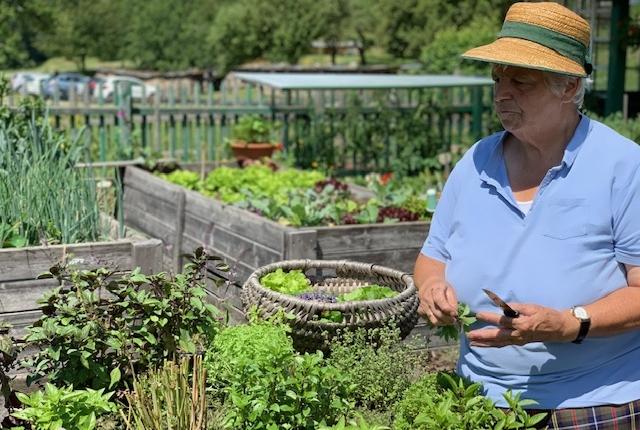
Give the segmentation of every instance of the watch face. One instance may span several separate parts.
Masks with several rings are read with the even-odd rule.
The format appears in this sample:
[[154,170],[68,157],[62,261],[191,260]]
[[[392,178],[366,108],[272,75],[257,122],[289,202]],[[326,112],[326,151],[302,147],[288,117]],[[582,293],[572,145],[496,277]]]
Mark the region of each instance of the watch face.
[[573,315],[580,319],[588,319],[589,317],[587,312],[584,308],[580,307],[575,307],[573,310]]

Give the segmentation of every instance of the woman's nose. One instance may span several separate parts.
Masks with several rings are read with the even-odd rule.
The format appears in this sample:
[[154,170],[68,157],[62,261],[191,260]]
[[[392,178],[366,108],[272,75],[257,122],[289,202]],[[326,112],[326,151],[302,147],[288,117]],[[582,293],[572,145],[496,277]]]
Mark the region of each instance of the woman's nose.
[[508,82],[505,82],[505,80],[501,80],[496,82],[494,88],[494,97],[495,101],[499,101],[511,99],[512,95],[511,87]]

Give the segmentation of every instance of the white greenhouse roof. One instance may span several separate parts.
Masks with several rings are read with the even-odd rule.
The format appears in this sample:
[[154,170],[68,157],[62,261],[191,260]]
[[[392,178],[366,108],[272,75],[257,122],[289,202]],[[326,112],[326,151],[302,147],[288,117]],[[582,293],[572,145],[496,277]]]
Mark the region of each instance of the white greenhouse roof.
[[478,86],[493,85],[492,79],[478,77],[447,75],[405,75],[383,74],[329,73],[264,73],[236,72],[235,76],[244,81],[267,86],[282,90],[308,90],[373,89],[412,88],[447,87]]

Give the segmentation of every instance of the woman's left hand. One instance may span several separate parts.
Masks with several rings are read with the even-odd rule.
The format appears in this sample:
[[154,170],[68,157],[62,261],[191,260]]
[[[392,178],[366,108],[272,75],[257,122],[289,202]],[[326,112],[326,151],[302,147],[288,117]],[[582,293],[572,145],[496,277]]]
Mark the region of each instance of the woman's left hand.
[[508,304],[521,314],[516,318],[507,317],[501,314],[489,312],[480,312],[475,315],[477,319],[497,327],[492,328],[485,328],[473,330],[466,334],[471,346],[484,347],[500,347],[510,345],[522,345],[532,342],[569,342],[576,338],[581,323],[568,310],[562,311],[534,304]]

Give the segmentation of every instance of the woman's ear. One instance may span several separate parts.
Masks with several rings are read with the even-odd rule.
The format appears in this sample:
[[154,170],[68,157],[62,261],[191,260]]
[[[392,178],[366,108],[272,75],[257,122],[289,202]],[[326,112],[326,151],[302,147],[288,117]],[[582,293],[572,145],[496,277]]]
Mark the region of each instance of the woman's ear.
[[578,91],[580,83],[580,78],[574,78],[567,81],[566,85],[562,94],[562,103],[573,103],[574,98]]

